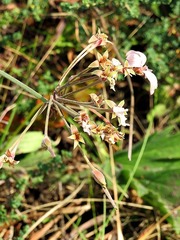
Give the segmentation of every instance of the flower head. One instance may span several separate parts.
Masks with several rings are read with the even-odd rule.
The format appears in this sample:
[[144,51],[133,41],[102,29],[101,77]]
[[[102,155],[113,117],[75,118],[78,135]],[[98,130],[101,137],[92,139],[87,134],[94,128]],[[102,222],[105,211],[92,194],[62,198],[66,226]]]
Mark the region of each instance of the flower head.
[[78,116],[77,116],[73,119],[78,122],[82,127],[84,132],[89,133],[87,134],[91,135],[91,130],[94,126],[94,123],[90,121],[89,115],[84,111],[80,111]]

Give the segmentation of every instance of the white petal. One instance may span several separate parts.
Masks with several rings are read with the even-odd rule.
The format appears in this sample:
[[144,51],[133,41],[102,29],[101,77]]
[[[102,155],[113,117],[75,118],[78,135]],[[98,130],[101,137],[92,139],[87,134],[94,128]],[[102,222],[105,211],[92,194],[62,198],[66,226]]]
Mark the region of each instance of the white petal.
[[123,107],[115,106],[113,107],[113,111],[118,118],[119,122],[119,125],[126,126],[130,125],[126,123],[127,118],[125,117],[126,113],[128,110],[129,109],[124,109]]
[[134,67],[143,67],[145,64],[147,59],[145,55],[146,54],[142,54],[144,53],[137,51],[131,50],[127,52],[126,57],[127,60],[129,64],[129,66]]
[[156,77],[149,69],[145,71],[143,71],[145,75],[145,77],[149,80],[150,84],[150,94],[152,95],[153,94],[155,89],[157,89],[158,85],[158,82]]

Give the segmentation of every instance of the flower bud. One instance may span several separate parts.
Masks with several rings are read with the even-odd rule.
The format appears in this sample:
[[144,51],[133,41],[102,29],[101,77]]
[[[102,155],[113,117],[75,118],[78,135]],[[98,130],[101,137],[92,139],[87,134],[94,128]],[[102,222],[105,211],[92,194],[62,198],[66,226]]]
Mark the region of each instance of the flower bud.
[[92,172],[93,177],[95,181],[103,187],[107,186],[106,185],[106,181],[104,176],[98,169],[94,169]]
[[46,135],[42,141],[42,145],[41,143],[42,148],[44,148],[49,151],[52,157],[55,157],[56,156],[52,147],[50,138],[47,136]]

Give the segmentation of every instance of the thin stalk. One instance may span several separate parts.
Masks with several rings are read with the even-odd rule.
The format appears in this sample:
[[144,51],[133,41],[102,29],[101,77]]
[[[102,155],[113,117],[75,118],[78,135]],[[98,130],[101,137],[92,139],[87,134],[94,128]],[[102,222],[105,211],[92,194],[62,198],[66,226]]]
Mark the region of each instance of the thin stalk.
[[56,110],[60,116],[63,120],[69,132],[71,132],[71,131],[70,127],[68,123],[61,112],[58,106],[56,105],[58,104],[54,104],[54,105],[56,109]]
[[75,91],[65,94],[61,95],[64,97],[67,97],[68,96],[76,93],[81,91],[86,90],[86,89],[91,87],[97,85],[97,83],[103,82],[101,80],[97,80],[97,81],[83,87],[79,89],[78,89]]
[[96,169],[89,160],[85,153],[84,152],[80,145],[79,144],[79,149],[83,156],[83,157],[88,165],[92,171]]
[[77,113],[72,109],[70,109],[64,106],[64,105],[53,99],[53,102],[61,109],[65,111],[70,115],[73,117],[77,116]]
[[89,108],[89,110],[95,114],[102,120],[107,124],[111,124],[109,120],[107,119],[101,114],[94,109],[93,108]]
[[[99,183],[103,190],[105,194],[111,203],[115,210],[116,208],[117,210],[117,207],[109,192],[109,191],[106,186],[107,185],[103,184]],[[96,169],[89,160],[85,153],[84,152],[80,145],[79,144],[79,149],[81,152],[86,162],[92,171],[96,170]]]
[[[134,108],[135,102],[134,91],[132,83],[131,78],[130,76],[127,76],[127,79],[129,86],[131,96],[130,99],[130,123],[129,134],[129,138],[128,155],[128,159],[131,160],[132,154],[133,137],[133,133],[134,117]],[[117,55],[118,58],[121,63],[121,64],[125,64],[124,63],[115,44],[112,44],[114,50]]]
[[110,109],[101,108],[93,106],[91,105],[94,103],[90,102],[81,102],[69,99],[58,97],[56,97],[56,100],[60,101],[61,103],[65,103],[70,105],[85,106],[86,108],[90,108],[94,109],[98,111],[108,112],[112,112],[112,110]]
[[50,99],[48,103],[48,107],[46,115],[45,127],[44,134],[46,136],[48,136],[48,127],[50,112],[52,104],[53,96],[52,94],[50,97]]
[[41,106],[35,114],[28,125],[24,130],[19,137],[14,143],[11,147],[11,149],[14,149],[19,143],[21,141],[25,134],[29,129],[35,121],[38,116],[44,111],[47,106],[46,104],[45,104]]
[[[112,177],[113,190],[114,194],[114,199],[116,203],[118,202],[118,193],[116,177],[115,169],[115,165],[113,149],[111,144],[109,144],[109,148],[110,162]],[[116,216],[115,214],[116,220],[117,232],[117,236],[118,240],[124,240],[123,233],[122,234],[121,217],[119,207],[117,204],[116,208]],[[103,93],[106,99],[108,98],[106,89],[104,86],[103,91]],[[110,122],[110,117],[109,113],[106,112],[106,117]]]
[[106,186],[102,186],[102,188],[105,194],[109,200],[113,207],[113,208],[117,210],[117,206],[112,198],[110,193],[109,192],[109,191]]
[[[136,172],[141,160],[145,150],[149,136],[150,136],[150,132],[152,128],[153,124],[153,119],[151,119],[147,130],[146,133],[141,149],[135,164],[133,169],[127,182],[124,188],[124,190],[126,193],[131,183]],[[122,193],[119,199],[119,201],[121,201],[123,197],[123,195]]]
[[133,137],[133,133],[134,117],[134,108],[135,102],[134,91],[132,83],[130,76],[127,76],[127,78],[128,82],[131,95],[130,100],[130,122],[129,135],[129,139],[128,154],[128,158],[130,161],[132,157],[132,153]]
[[62,76],[61,81],[60,79],[59,85],[61,86],[66,77],[70,71],[82,58],[86,56],[86,54],[90,52],[91,51],[96,48],[96,44],[90,44],[76,57],[66,70]]
[[[60,87],[58,87],[58,92],[62,91],[62,90],[67,88],[68,87],[75,85],[78,85],[84,83],[88,81],[93,81],[91,80],[96,81],[96,84],[102,81],[100,80],[99,79],[99,77],[94,75],[93,76],[85,77],[87,78],[82,77],[82,74],[80,78],[79,76],[77,79],[70,82],[68,81],[67,83]],[[98,81],[97,80],[98,80],[100,81]]]
[[[109,144],[110,161],[111,166],[112,178],[113,186],[114,198],[115,202],[118,202],[118,195],[117,184],[115,170],[115,166],[114,155],[112,145]],[[121,220],[120,211],[118,206],[117,204],[116,219],[117,231],[118,239],[120,240],[124,240],[123,234],[122,231]]]
[[90,105],[94,103],[90,102],[81,102],[70,99],[68,99],[57,96],[56,99],[57,100],[61,102],[62,103],[68,103],[74,105],[72,104],[77,105]]
[[0,71],[0,75],[4,77],[17,85],[23,89],[27,92],[28,92],[36,98],[36,99],[40,99],[42,102],[47,103],[45,102],[49,101],[40,94],[31,88],[29,87],[25,84],[21,82],[17,79],[13,77],[7,73],[1,70]]

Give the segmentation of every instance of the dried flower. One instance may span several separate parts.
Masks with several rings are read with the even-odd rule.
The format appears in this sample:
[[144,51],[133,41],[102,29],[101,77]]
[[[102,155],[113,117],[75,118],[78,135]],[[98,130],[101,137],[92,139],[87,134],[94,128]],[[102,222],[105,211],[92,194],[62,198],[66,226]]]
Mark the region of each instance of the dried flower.
[[89,39],[88,43],[93,43],[97,45],[98,46],[102,46],[107,45],[105,44],[110,41],[106,40],[108,39],[108,36],[105,34],[100,32],[100,30],[98,30],[98,33],[94,35]]
[[107,68],[106,67],[111,65],[112,64],[110,60],[108,59],[108,55],[109,55],[108,51],[105,51],[103,55],[101,55],[98,51],[97,53],[97,57],[99,64],[102,68],[103,69]]
[[69,138],[73,140],[74,140],[74,150],[79,144],[79,142],[84,143],[85,143],[84,140],[80,134],[76,126],[72,125],[71,126],[71,131],[72,135],[67,138]]
[[16,153],[17,146],[13,148],[11,149],[13,150],[9,149],[7,150],[6,153],[1,156],[0,157],[0,168],[2,168],[4,163],[9,163],[9,165],[13,166],[19,163],[19,161],[14,160],[15,156],[15,151]]
[[100,125],[95,127],[92,131],[94,134],[98,134],[102,139],[103,140],[111,144],[114,144],[119,141],[123,139],[123,133],[119,132],[117,128],[116,128],[112,125],[110,124],[106,124],[108,125],[103,126],[105,125]]
[[90,119],[89,120],[89,115],[83,110],[78,112],[78,116],[77,116],[73,119],[76,121],[77,121],[81,126],[83,122],[84,122],[88,123]]
[[87,134],[91,135],[91,129],[93,129],[95,125],[93,121],[92,123],[89,118],[89,115],[84,111],[80,111],[78,116],[77,116],[73,119],[78,122],[82,127],[84,132],[89,133]]
[[98,107],[100,107],[103,103],[104,102],[103,97],[102,95],[98,96],[94,93],[91,93],[90,96],[94,104]]
[[123,71],[123,72],[125,76],[125,77],[129,75],[130,76],[135,75],[136,74],[132,68],[129,64],[127,60],[126,60],[124,64]]

